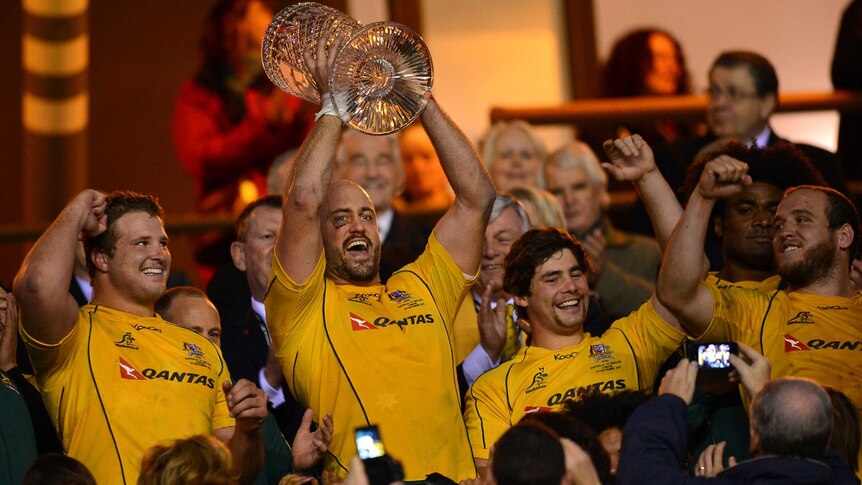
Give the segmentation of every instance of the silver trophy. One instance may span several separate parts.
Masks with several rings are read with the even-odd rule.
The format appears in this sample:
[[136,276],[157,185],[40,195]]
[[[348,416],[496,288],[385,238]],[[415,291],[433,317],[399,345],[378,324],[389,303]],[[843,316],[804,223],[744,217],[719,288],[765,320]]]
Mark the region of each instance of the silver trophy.
[[398,131],[412,122],[424,110],[433,81],[433,66],[429,51],[420,36],[405,26],[391,22],[377,22],[363,27],[358,21],[339,11],[313,2],[304,2],[287,7],[278,13],[268,26],[262,45],[262,60],[266,74],[272,82],[285,92],[314,103],[320,103],[320,90],[308,70],[302,54],[307,49],[314,59],[317,54],[316,46],[326,31],[330,34],[326,40],[327,54],[335,39],[342,35],[347,39],[337,54],[330,73],[328,91],[332,94],[334,107],[338,115],[352,128],[372,135],[382,135]]

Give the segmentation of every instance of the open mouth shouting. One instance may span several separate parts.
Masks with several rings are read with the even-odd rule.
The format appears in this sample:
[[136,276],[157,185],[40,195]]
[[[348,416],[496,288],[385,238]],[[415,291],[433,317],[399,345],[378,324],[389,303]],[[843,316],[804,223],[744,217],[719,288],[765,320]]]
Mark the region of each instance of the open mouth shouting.
[[350,254],[356,257],[370,256],[370,251],[371,245],[370,241],[364,238],[355,238],[346,242],[344,248],[346,253]]

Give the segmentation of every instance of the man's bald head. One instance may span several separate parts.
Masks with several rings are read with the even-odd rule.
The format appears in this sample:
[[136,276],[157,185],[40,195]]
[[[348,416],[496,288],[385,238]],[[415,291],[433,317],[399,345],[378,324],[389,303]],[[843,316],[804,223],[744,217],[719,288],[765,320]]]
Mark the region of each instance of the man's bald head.
[[771,454],[783,456],[797,456],[816,459],[822,457],[826,450],[831,433],[832,419],[832,406],[829,396],[821,386],[811,380],[799,378],[783,378],[769,382],[753,399],[751,411],[751,426],[754,433],[752,447],[759,441],[759,454]]
[[215,307],[202,290],[187,285],[168,289],[157,301],[155,305],[155,312],[167,321],[190,330],[203,336],[220,347],[221,325],[219,315]]
[[330,186],[320,209],[320,222],[327,268],[325,275],[339,283],[360,284],[371,284],[379,282],[380,240],[375,209],[373,202],[366,191],[360,185],[348,180],[336,180]]

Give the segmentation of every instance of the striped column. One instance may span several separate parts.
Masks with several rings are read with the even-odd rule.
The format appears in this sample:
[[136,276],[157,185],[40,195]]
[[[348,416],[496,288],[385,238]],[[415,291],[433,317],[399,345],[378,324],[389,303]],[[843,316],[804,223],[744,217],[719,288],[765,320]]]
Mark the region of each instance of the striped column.
[[22,64],[24,75],[24,90],[22,96],[24,207],[24,222],[35,223],[53,220],[72,197],[87,185],[88,71],[88,0],[22,0],[24,14],[22,46]]

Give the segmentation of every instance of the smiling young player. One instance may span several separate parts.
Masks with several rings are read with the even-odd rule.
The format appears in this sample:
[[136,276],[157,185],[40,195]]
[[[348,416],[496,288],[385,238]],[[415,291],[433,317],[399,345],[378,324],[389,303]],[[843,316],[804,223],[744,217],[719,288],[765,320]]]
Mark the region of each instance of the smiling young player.
[[586,276],[590,264],[581,245],[574,237],[555,228],[528,231],[512,247],[505,261],[504,289],[512,295],[520,317],[528,321],[532,330],[530,345],[523,347],[512,360],[482,375],[468,391],[465,415],[476,464],[481,469],[486,466],[490,448],[505,431],[527,413],[553,409],[567,399],[576,399],[587,391],[614,392],[626,389],[651,388],[662,363],[678,346],[685,336],[681,329],[666,322],[675,320],[652,299],[628,316],[618,320],[601,336],[592,336],[583,330],[589,303],[589,289]]

